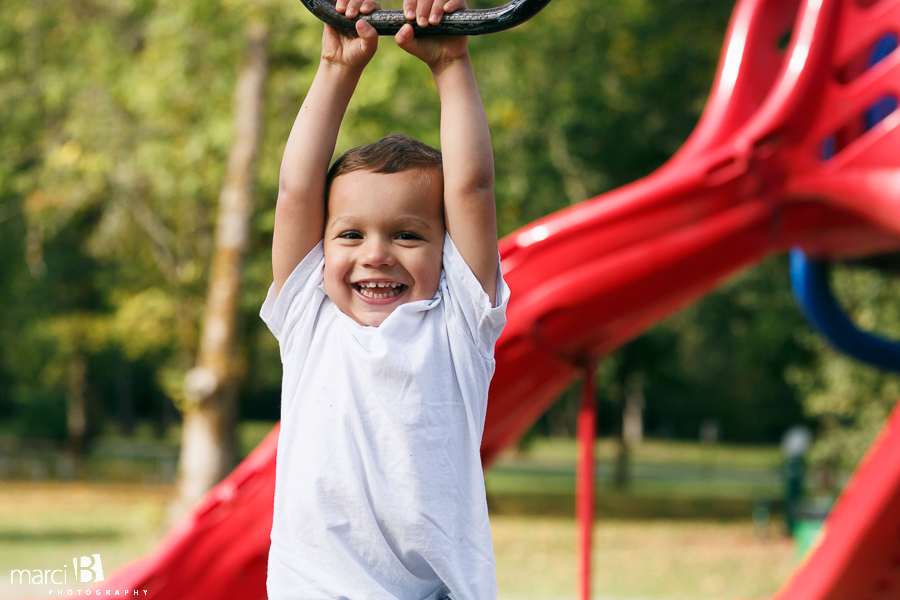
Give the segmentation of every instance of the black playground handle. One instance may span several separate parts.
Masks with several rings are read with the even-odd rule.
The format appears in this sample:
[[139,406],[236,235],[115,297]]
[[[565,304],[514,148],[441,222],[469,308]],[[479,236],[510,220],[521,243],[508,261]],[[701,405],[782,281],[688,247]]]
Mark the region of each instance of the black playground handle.
[[542,10],[551,0],[513,0],[506,4],[495,8],[463,10],[444,15],[440,23],[422,28],[418,26],[414,20],[407,20],[401,10],[379,10],[351,19],[336,11],[334,0],[300,0],[320,20],[346,33],[355,36],[355,21],[359,19],[365,20],[381,35],[395,35],[406,22],[412,25],[416,36],[457,35],[481,35],[493,33],[512,28],[528,20]]

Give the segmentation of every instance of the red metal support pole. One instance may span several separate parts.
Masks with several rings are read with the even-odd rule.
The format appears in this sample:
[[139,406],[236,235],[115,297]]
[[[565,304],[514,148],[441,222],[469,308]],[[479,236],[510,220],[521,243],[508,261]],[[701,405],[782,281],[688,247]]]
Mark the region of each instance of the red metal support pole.
[[591,600],[591,572],[592,532],[594,512],[594,446],[596,423],[596,411],[593,378],[593,366],[586,366],[584,370],[584,379],[581,405],[577,420],[578,454],[576,511],[579,533],[578,545],[579,553],[579,587],[578,600]]

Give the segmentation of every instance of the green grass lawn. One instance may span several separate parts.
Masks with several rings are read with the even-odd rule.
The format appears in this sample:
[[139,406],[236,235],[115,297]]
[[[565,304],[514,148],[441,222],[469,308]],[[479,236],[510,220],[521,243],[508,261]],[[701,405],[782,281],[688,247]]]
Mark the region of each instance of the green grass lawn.
[[71,564],[73,557],[97,553],[101,555],[105,574],[111,573],[128,562],[150,551],[161,538],[165,504],[173,489],[169,486],[72,482],[4,482],[0,490],[0,598],[19,598],[42,597],[43,586],[11,585],[7,575],[11,569],[58,569],[64,564]]
[[[651,521],[599,520],[594,529],[595,550],[593,560],[594,596],[598,598],[623,599],[711,600],[767,598],[773,595],[791,573],[793,566],[793,544],[773,530],[767,537],[760,538],[749,523],[735,523],[657,520]],[[573,518],[534,517],[493,515],[491,521],[501,599],[542,600],[575,597],[576,559],[576,524]]]
[[[596,456],[597,513],[599,518],[675,518],[748,520],[759,501],[779,499],[783,495],[780,471],[781,456],[776,447],[749,447],[666,441],[648,441],[633,450],[631,458],[631,481],[624,489],[614,489],[611,484],[616,445],[610,440],[598,440],[595,450]],[[490,505],[494,514],[552,514],[561,516],[574,514],[577,447],[574,439],[537,439],[524,451],[510,451],[500,457],[486,473],[486,486]]]
[[[632,450],[632,458],[639,463],[668,464],[689,464],[693,465],[772,468],[780,465],[782,458],[779,446],[769,446],[726,444],[704,444],[688,441],[647,439]],[[533,438],[523,452],[510,451],[501,456],[501,462],[513,459],[518,456],[549,464],[570,462],[575,460],[577,453],[576,439],[571,438]],[[611,462],[616,456],[616,441],[607,437],[596,441],[595,446],[595,456],[599,462]]]
[[[750,523],[659,519],[648,521],[602,519],[596,523],[594,568],[596,597],[620,599],[710,600],[765,598],[773,594],[792,570],[793,546],[773,529],[767,537],[761,539]],[[166,500],[173,491],[171,487],[132,484],[30,483],[5,483],[0,489],[0,575],[14,568],[53,568],[83,554],[100,553],[107,574],[150,550],[160,538]],[[501,600],[554,600],[574,597],[576,525],[572,517],[534,516],[493,514],[491,522]],[[9,584],[5,577],[0,580],[0,598],[40,597],[44,590]]]
[[[781,536],[778,520],[763,529],[753,527],[750,516],[757,499],[781,496],[779,449],[650,441],[633,450],[632,483],[623,490],[614,490],[609,483],[615,450],[612,440],[597,441],[597,514],[594,567],[596,598],[631,600],[717,600],[770,597],[790,573],[794,560],[792,543]],[[108,573],[151,550],[161,537],[166,503],[173,491],[172,485],[148,483],[146,478],[119,483],[5,481],[0,488],[0,576],[10,569],[56,568],[76,556],[100,553]],[[574,440],[537,439],[524,451],[506,453],[485,473],[501,600],[555,600],[574,597],[576,529],[574,507],[576,445]],[[119,461],[112,475],[128,465],[120,460],[123,455],[161,454],[174,448],[177,438],[171,436],[152,449],[149,439],[129,440],[109,436],[95,447],[93,460],[102,466],[105,455]],[[241,452],[247,453],[270,431],[272,423],[244,423],[239,430]],[[9,584],[5,577],[0,578],[0,598],[39,597],[47,591]]]

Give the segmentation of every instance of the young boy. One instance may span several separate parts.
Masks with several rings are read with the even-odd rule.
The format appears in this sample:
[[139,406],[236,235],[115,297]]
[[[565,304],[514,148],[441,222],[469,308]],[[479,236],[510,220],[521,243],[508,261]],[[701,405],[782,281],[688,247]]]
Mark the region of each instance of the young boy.
[[[431,67],[441,101],[441,138],[443,153],[400,134],[348,152],[328,170],[341,120],[364,67],[374,55],[379,38],[367,23],[358,21],[356,38],[344,37],[326,25],[320,67],[290,134],[282,163],[273,247],[274,282],[260,314],[279,341],[284,369],[281,434],[278,443],[274,513],[267,586],[269,599],[434,600],[489,600],[497,597],[496,578],[479,451],[490,379],[494,371],[493,347],[504,325],[508,290],[499,271],[490,136],[464,38],[418,39],[407,23],[395,37],[399,46]],[[444,13],[465,8],[464,0],[450,0],[444,5],[427,0],[404,0],[405,16],[423,26],[439,23]],[[338,0],[337,9],[351,18],[379,7],[373,0]]]

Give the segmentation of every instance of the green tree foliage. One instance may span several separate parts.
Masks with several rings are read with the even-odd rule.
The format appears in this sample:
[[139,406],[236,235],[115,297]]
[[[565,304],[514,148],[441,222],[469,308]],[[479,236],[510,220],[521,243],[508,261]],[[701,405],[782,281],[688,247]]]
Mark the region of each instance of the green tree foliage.
[[[900,375],[879,370],[838,353],[817,335],[807,331],[800,335],[800,341],[816,358],[807,368],[788,367],[788,378],[802,395],[807,413],[821,425],[811,458],[817,463],[850,469],[857,464],[878,433],[900,396]],[[900,280],[881,271],[842,265],[833,270],[832,285],[836,296],[858,327],[883,337],[900,340]]]
[[540,26],[511,31],[506,38],[487,38],[476,51],[497,153],[500,223],[503,233],[559,208],[635,180],[659,166],[682,144],[698,119],[708,93],[732,3],[700,0],[692,2],[633,1],[552,3],[539,17]]
[[680,386],[659,386],[648,391],[648,403],[651,417],[670,419],[683,429],[674,432],[682,436],[696,436],[701,422],[709,417],[719,422],[723,438],[734,441],[778,441],[784,430],[804,419],[799,396],[784,378],[785,365],[804,366],[811,356],[796,340],[797,332],[806,328],[803,319],[791,296],[786,257],[776,257],[734,278],[721,288],[665,323],[650,336],[666,335],[677,340],[676,365],[669,371],[680,375]]
[[[47,332],[56,354],[88,353],[97,358],[111,349],[124,360],[154,363],[154,383],[177,403],[180,374],[192,360],[210,245],[211,222],[230,136],[230,107],[242,24],[248,8],[236,3],[182,2],[85,2],[4,3],[3,37],[9,60],[3,62],[3,108],[22,129],[3,132],[3,146],[12,146],[11,161],[4,160],[3,205],[21,249],[11,255],[24,256],[32,279],[22,285],[25,292],[38,297],[38,309],[31,319],[18,320],[9,328]],[[64,264],[51,264],[49,252],[62,244]],[[39,369],[50,368],[54,351],[35,358]],[[62,282],[72,279],[74,289],[53,293]],[[35,381],[30,377],[17,377],[26,388]],[[73,320],[73,309],[85,314]],[[27,336],[14,335],[28,345]]]
[[[277,346],[256,315],[272,276],[270,246],[281,154],[292,123],[317,67],[322,27],[296,0],[7,0],[0,5],[0,248],[9,259],[0,263],[0,417],[48,414],[46,406],[56,406],[55,436],[63,430],[68,361],[75,352],[88,356],[88,381],[99,418],[114,416],[119,373],[130,373],[136,402],[147,415],[166,403],[181,403],[183,374],[193,364],[208,273],[215,208],[233,132],[231,105],[247,19],[264,18],[271,34],[264,141],[260,151],[257,203],[243,297],[243,414],[276,416],[281,372]],[[733,2],[726,0],[556,0],[528,24],[511,31],[469,41],[494,140],[499,224],[503,235],[545,214],[647,175],[676,151],[694,127],[708,95]],[[834,354],[807,330],[789,296],[785,259],[776,258],[731,280],[726,286],[614,354],[602,373],[606,396],[618,405],[625,385],[637,375],[644,385],[648,431],[694,437],[703,418],[717,418],[727,440],[771,440],[802,417],[801,400],[812,418],[823,422],[822,456],[857,456],[898,394],[896,380],[852,364]],[[439,104],[428,70],[383,38],[379,54],[364,74],[338,141],[338,152],[400,130],[438,145]],[[872,279],[839,286],[860,321],[900,338],[891,302],[899,290],[878,275],[837,275]],[[548,418],[572,412],[561,405]]]

